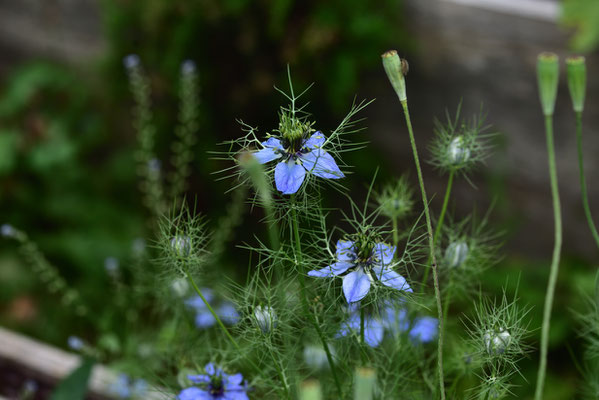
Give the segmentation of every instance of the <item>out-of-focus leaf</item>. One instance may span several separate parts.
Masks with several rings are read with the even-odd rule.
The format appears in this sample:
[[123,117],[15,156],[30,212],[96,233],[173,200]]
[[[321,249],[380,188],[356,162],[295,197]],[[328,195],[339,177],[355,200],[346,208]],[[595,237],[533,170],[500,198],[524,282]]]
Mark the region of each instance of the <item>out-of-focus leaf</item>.
[[86,397],[88,381],[94,364],[94,359],[84,359],[82,363],[68,376],[62,381],[60,383],[52,394],[49,400],[82,400]]

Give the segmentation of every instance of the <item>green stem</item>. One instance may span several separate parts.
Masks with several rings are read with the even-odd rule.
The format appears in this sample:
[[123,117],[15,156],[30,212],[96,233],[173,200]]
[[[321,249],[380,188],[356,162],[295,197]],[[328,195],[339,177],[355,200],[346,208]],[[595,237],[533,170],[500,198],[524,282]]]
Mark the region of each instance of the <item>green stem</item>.
[[280,357],[275,356],[274,352],[272,349],[273,347],[272,342],[269,337],[269,350],[273,359],[276,368],[280,378],[283,384],[283,390],[287,399],[291,399],[291,398],[288,381],[284,373],[284,370],[281,364]]
[[581,193],[584,211],[590,230],[597,245],[599,248],[599,235],[593,220],[588,201],[588,197],[586,181],[584,170],[582,136],[582,112],[576,112],[576,131],[578,154],[579,168]]
[[535,397],[536,400],[541,400],[543,396],[543,392],[546,373],[548,345],[551,313],[553,301],[559,268],[559,264],[562,240],[562,228],[560,204],[553,137],[552,115],[546,115],[545,120],[547,147],[549,162],[549,169],[554,212],[555,234],[555,240],[550,272],[545,300],[543,321],[541,331],[541,350]]
[[[438,242],[441,231],[443,225],[444,219],[448,205],[450,196],[452,189],[455,172],[453,169],[450,172],[447,185],[443,203],[441,211],[437,225],[434,233],[433,240],[433,244],[436,246]],[[432,261],[430,257],[429,258],[422,282],[423,290],[429,277],[430,265]]]
[[394,244],[394,248],[397,248],[399,241],[398,223],[398,219],[397,217],[393,217],[392,219],[393,239]]
[[445,395],[443,369],[443,338],[444,336],[443,329],[441,297],[439,286],[437,266],[434,248],[433,232],[428,203],[428,199],[426,193],[416,145],[408,108],[407,100],[401,101],[408,130],[415,164],[417,171],[418,178],[425,215],[428,234],[430,255],[432,262],[433,277],[439,324],[438,349],[438,376],[441,399],[445,400]]
[[327,358],[336,387],[338,392],[339,398],[343,397],[341,386],[337,373],[332,355],[329,348],[323,333],[315,317],[310,310],[306,288],[304,271],[302,270],[302,258],[301,243],[299,231],[299,223],[296,211],[295,195],[292,195],[291,200],[291,223],[295,240],[294,250],[296,262],[299,267],[298,275],[300,284],[301,296],[302,304],[305,312],[314,326],[320,339]]
[[279,233],[276,220],[274,211],[272,205],[268,204],[265,208],[266,218],[268,229],[269,239],[271,246],[272,250],[278,251],[280,248]]

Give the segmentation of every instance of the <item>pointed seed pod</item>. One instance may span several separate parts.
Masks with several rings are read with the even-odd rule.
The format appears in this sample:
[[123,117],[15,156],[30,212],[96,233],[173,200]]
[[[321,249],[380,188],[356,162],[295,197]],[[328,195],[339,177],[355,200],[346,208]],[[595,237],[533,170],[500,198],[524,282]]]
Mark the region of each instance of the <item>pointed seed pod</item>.
[[559,75],[559,60],[557,54],[545,52],[540,54],[537,61],[537,74],[540,100],[542,105],[543,115],[548,116],[553,115],[558,87]]
[[574,111],[578,113],[583,111],[586,91],[586,71],[585,58],[581,56],[571,57],[566,59],[567,77],[570,94]]
[[406,101],[407,99],[405,81],[404,77],[408,70],[409,69],[407,61],[401,60],[396,50],[390,50],[381,55],[385,71],[400,101]]

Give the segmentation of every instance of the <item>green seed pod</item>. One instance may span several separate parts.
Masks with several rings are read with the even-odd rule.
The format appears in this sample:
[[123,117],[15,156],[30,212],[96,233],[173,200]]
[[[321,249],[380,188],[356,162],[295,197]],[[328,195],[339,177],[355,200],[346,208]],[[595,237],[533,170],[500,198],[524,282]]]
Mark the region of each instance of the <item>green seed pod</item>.
[[537,74],[540,99],[544,115],[547,116],[553,115],[558,87],[559,75],[559,60],[557,55],[553,53],[544,52],[538,56],[537,69]]
[[570,57],[566,59],[567,76],[569,89],[572,101],[573,109],[577,113],[583,111],[586,91],[586,69],[585,58],[581,56],[577,56],[575,57]]
[[384,53],[382,56],[383,65],[386,73],[397,95],[402,102],[407,100],[406,89],[404,76],[408,69],[407,61],[401,60],[396,51],[395,50],[391,50]]
[[354,379],[354,400],[372,400],[373,398],[374,388],[376,380],[376,375],[374,370],[370,368],[357,368],[355,372]]

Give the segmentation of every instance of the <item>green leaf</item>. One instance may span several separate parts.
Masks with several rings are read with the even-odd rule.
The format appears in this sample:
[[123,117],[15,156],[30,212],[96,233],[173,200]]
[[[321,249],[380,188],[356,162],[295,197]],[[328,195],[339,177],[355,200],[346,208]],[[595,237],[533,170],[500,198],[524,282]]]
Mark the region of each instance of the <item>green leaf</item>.
[[84,400],[86,395],[88,382],[94,363],[94,359],[84,359],[80,365],[68,376],[63,380],[59,384],[51,395],[50,400]]

